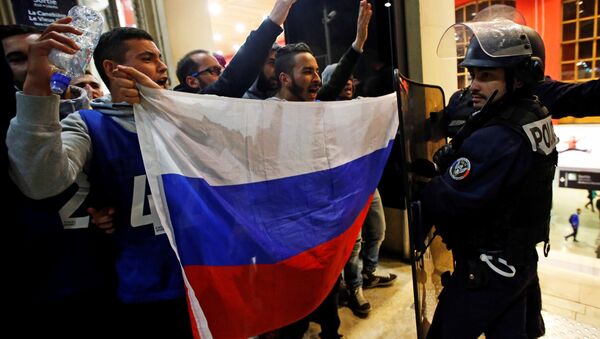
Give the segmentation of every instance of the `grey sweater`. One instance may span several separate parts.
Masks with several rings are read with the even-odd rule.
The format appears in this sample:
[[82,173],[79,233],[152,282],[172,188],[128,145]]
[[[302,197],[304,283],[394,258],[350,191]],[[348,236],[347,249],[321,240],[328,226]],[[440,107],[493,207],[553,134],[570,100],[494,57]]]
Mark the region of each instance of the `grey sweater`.
[[[17,116],[11,121],[7,136],[7,142],[10,165],[9,172],[13,180],[25,195],[34,199],[41,199],[53,196],[62,192],[72,184],[80,173],[87,171],[92,154],[91,142],[88,132],[88,128],[78,112],[71,113],[61,121],[59,113],[59,97],[55,95],[47,96],[29,96],[17,92]],[[123,104],[115,104],[104,101],[95,101],[92,106],[106,114],[112,115],[115,120],[129,130],[135,131],[132,106]]]

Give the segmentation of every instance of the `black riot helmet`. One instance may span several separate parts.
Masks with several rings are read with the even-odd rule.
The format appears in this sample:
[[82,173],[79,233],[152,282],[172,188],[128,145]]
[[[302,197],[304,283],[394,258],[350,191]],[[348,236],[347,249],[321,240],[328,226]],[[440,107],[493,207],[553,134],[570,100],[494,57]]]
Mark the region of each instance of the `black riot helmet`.
[[[541,38],[537,32],[529,27],[512,23],[511,30],[518,30],[518,34],[511,42],[506,50],[502,52],[502,44],[506,44],[506,36],[497,36],[493,34],[477,34],[476,31],[471,39],[464,61],[459,65],[465,67],[477,67],[502,68],[512,70],[515,77],[527,84],[532,85],[544,79],[544,72],[545,50],[543,42]],[[497,49],[491,48],[491,53],[488,49],[490,45],[498,48]]]
[[543,41],[536,31],[526,26],[518,24],[510,20],[500,18],[495,20],[455,24],[446,31],[438,46],[438,55],[444,57],[456,50],[456,41],[463,39],[470,42],[464,59],[459,66],[468,67],[503,68],[508,70],[527,85],[532,85],[542,80],[544,76],[544,69],[545,51]]

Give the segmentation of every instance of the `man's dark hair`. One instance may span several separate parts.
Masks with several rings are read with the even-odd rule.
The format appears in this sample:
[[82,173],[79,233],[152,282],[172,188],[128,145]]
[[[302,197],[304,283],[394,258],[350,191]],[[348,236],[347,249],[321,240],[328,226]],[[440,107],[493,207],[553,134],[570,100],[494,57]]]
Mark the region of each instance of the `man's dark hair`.
[[279,76],[282,72],[288,74],[292,74],[295,63],[295,55],[302,53],[309,53],[312,55],[314,55],[312,51],[308,45],[302,42],[299,43],[286,45],[277,50],[275,62],[275,75],[278,81],[279,87],[281,87]]
[[124,62],[125,55],[127,51],[127,45],[124,43],[129,40],[145,40],[154,41],[151,35],[145,31],[137,28],[129,27],[118,27],[102,34],[100,38],[97,46],[94,52],[94,63],[102,79],[107,86],[110,86],[110,81],[103,68],[103,62],[106,60],[111,60],[120,63]]
[[6,38],[11,37],[16,35],[29,34],[37,34],[42,33],[36,27],[18,24],[14,25],[0,25],[0,41]]
[[192,55],[199,54],[206,54],[211,55],[207,50],[200,49],[196,49],[191,51],[187,53],[178,61],[176,71],[176,75],[180,84],[185,84],[185,80],[188,75],[197,71],[199,65],[191,58]]

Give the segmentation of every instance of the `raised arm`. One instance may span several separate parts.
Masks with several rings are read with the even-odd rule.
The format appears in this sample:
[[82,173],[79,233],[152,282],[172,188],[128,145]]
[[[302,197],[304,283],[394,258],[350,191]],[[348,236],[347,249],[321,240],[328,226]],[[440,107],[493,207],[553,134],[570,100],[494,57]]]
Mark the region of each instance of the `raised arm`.
[[317,95],[317,99],[323,101],[331,101],[335,100],[340,92],[345,86],[347,81],[351,76],[362,53],[364,45],[368,36],[368,27],[372,14],[372,5],[366,0],[361,0],[360,5],[357,23],[356,37],[351,46],[340,59],[338,65],[332,74],[331,79],[328,83],[321,87]]
[[72,19],[64,18],[50,25],[36,42],[32,43],[29,50],[28,69],[23,92],[17,94],[17,115],[11,122],[7,136],[7,143],[10,162],[10,175],[23,193],[32,198],[39,199],[56,195],[68,188],[83,169],[91,153],[90,141],[85,124],[77,114],[73,114],[64,120],[64,128],[59,121],[59,96],[51,94],[49,84],[52,68],[48,60],[48,53],[54,48],[70,54],[74,53],[78,48],[74,42],[62,33],[81,34],[74,28],[66,24]]
[[600,80],[592,80],[581,83],[568,83],[552,80],[545,80],[534,87],[534,92],[539,98],[542,103],[549,111],[553,118],[561,118],[570,116],[579,118],[590,116],[600,116],[600,106],[597,102],[600,95]]
[[372,5],[366,0],[361,0],[359,6],[359,13],[357,21],[357,27],[356,36],[352,46],[358,52],[362,53],[364,45],[367,39],[368,35],[368,28],[369,24],[372,14]]
[[288,15],[291,7],[297,0],[277,0],[269,15],[269,19],[277,25],[282,26]]
[[282,31],[281,26],[285,20],[291,7],[297,0],[277,0],[268,18],[264,20],[257,30],[250,33],[246,41],[237,52],[223,73],[217,81],[201,90],[201,94],[214,94],[222,96],[241,98],[252,84],[260,72],[271,48],[277,37]]

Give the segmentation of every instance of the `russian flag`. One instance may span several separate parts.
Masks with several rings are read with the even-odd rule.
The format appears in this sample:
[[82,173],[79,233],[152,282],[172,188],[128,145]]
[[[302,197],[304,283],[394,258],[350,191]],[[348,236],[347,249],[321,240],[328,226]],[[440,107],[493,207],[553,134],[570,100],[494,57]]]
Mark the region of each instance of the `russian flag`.
[[142,103],[135,106],[135,119],[154,205],[182,265],[197,333],[202,338],[245,338],[275,329],[305,317],[319,305],[330,291],[348,258],[390,151],[398,125],[396,95],[340,102],[288,102],[236,99],[142,88]]

